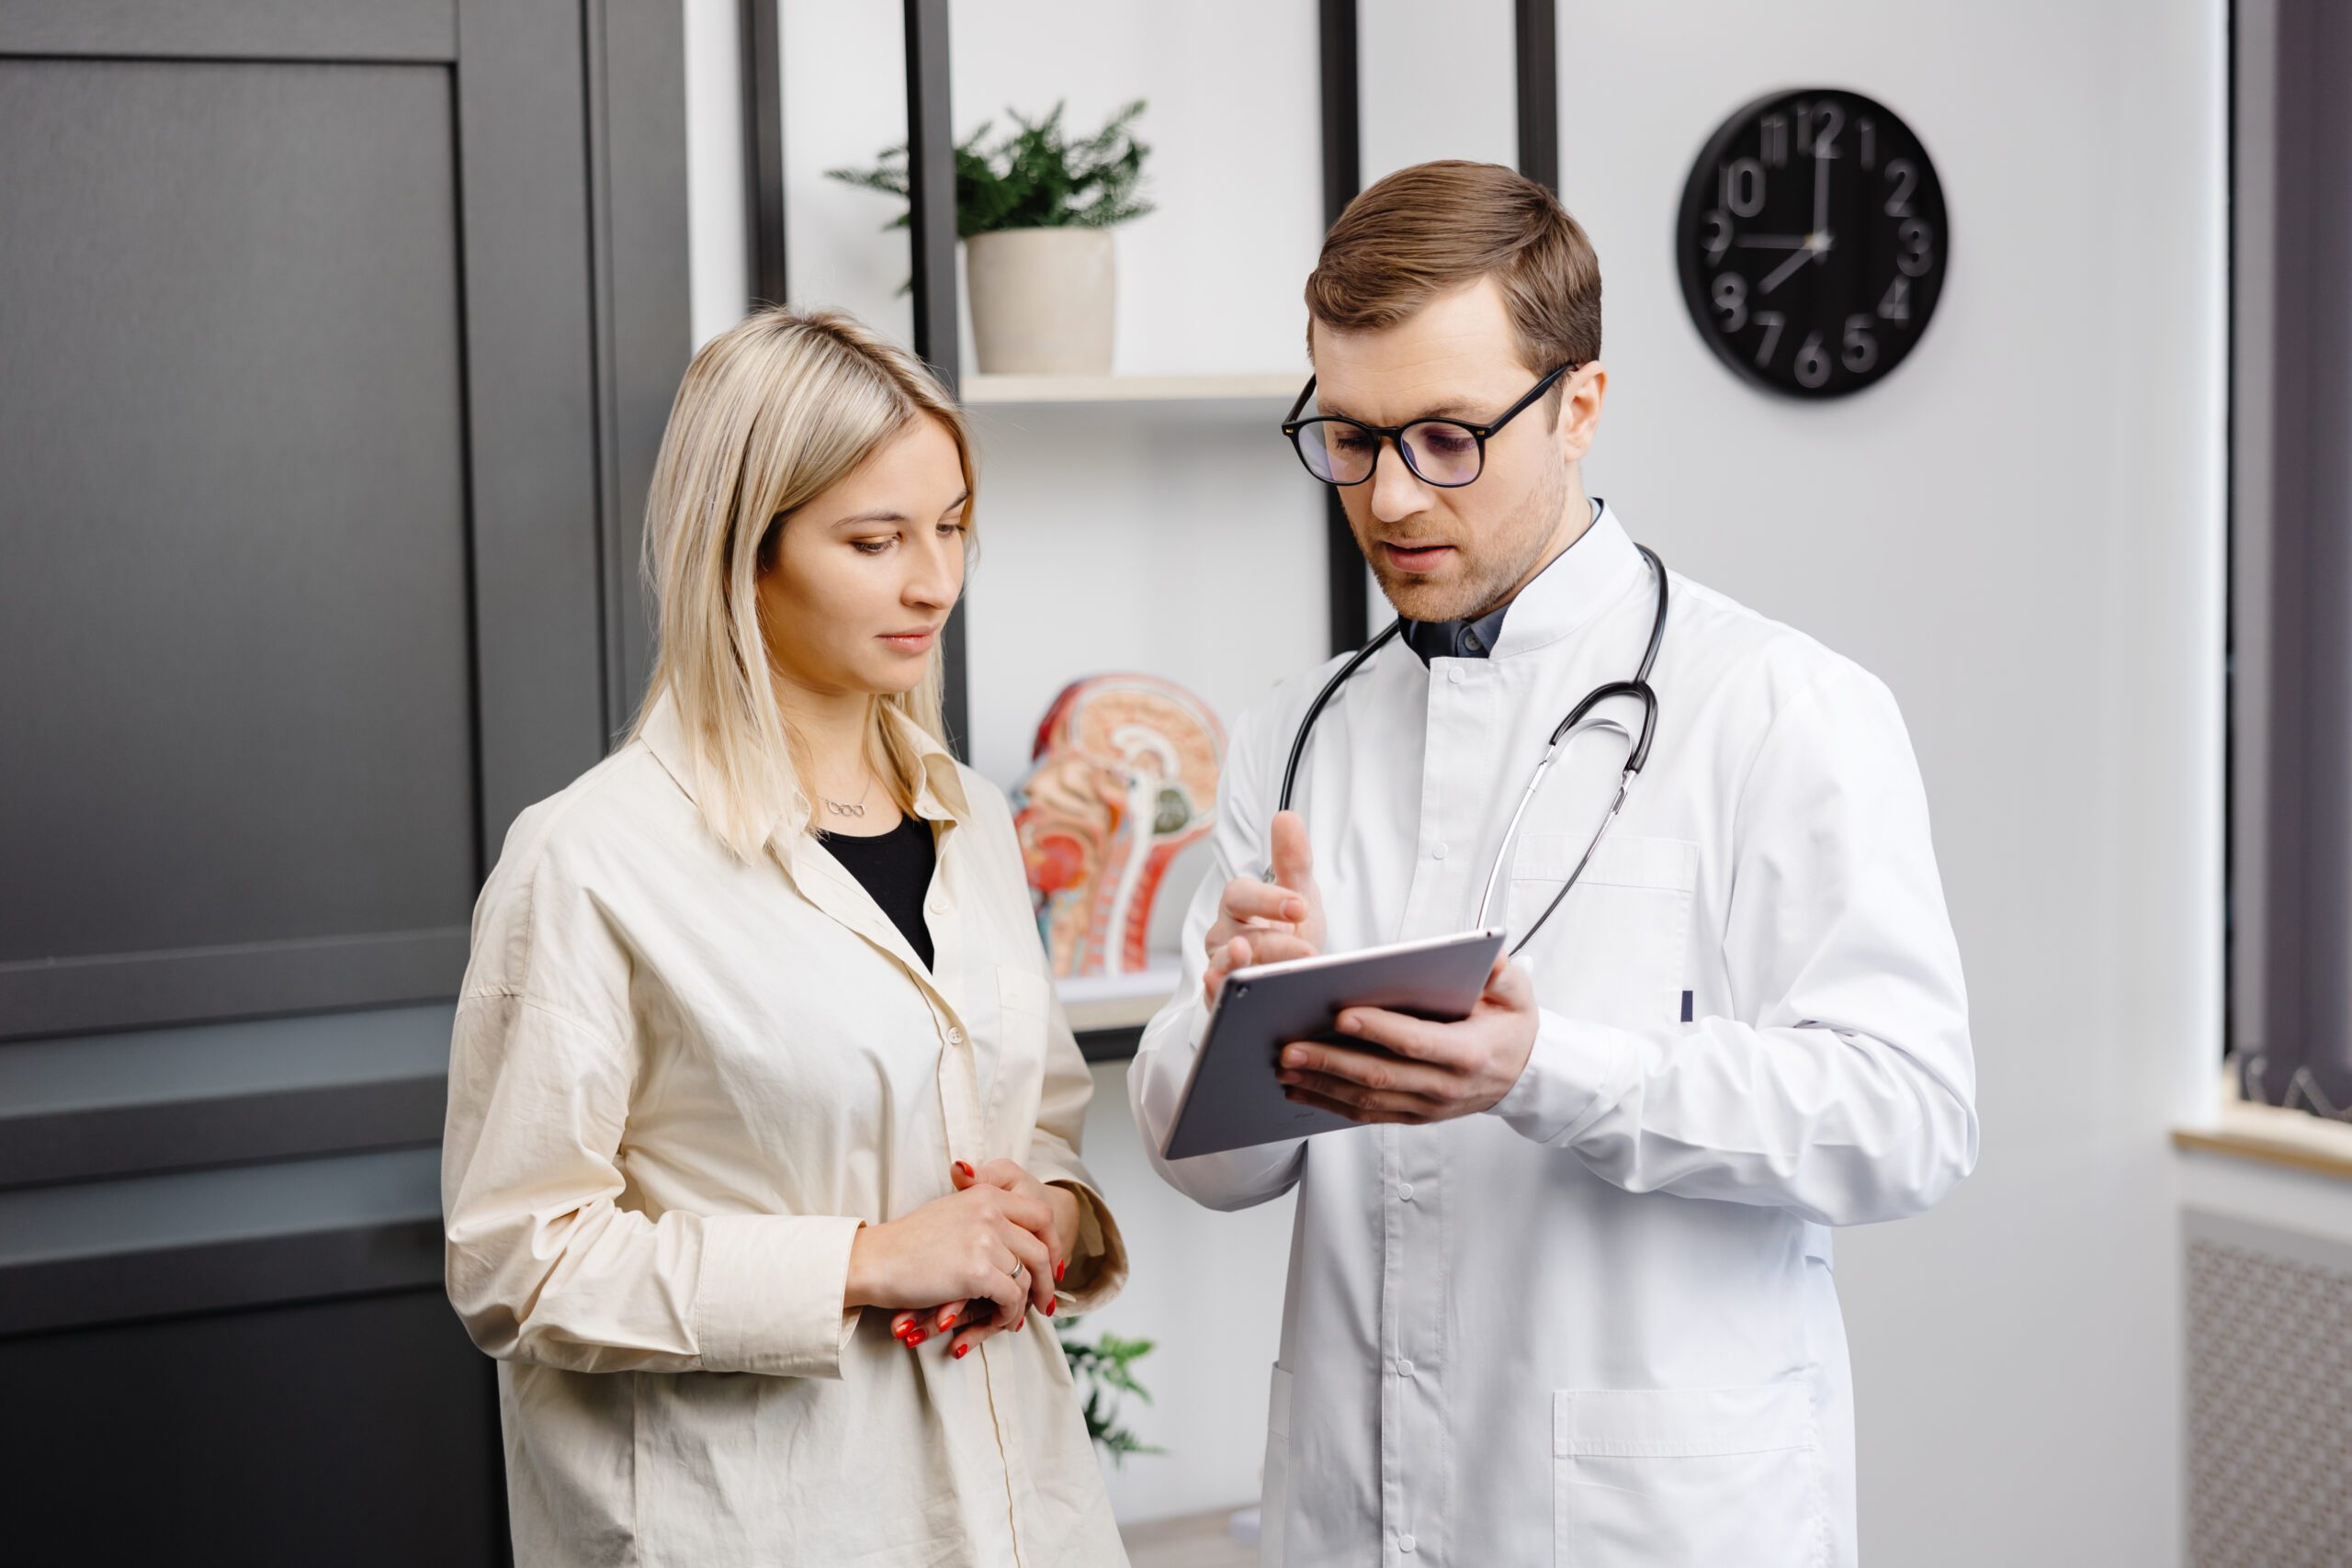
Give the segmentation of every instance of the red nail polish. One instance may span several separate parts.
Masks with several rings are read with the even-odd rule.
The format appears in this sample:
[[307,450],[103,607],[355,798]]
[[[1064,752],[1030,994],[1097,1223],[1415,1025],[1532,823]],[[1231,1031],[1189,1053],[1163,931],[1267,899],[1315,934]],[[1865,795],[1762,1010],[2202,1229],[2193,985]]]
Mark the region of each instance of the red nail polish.
[[1066,1274],[1067,1265],[1067,1260],[1056,1264],[1055,1276],[1057,1283],[1060,1282]]
[[918,1347],[927,1339],[928,1336],[921,1330],[915,1330],[907,1337],[905,1342],[910,1348]]
[[956,1170],[967,1179],[973,1178],[976,1174],[972,1166],[966,1162],[958,1160],[955,1164]]
[[1055,1294],[1051,1299],[1046,1314],[1050,1316],[1058,1313],[1058,1295]]
[[972,1348],[969,1342],[957,1345],[954,1352],[955,1359],[962,1359]]

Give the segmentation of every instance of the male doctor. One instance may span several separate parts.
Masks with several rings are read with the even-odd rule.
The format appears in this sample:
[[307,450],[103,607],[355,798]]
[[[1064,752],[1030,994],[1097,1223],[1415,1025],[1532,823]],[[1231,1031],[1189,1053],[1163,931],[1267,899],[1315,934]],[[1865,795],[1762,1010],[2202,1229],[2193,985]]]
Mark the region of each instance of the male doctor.
[[[1159,1167],[1198,1202],[1232,1210],[1299,1190],[1265,1461],[1261,1558],[1267,1564],[1487,1568],[1804,1568],[1856,1562],[1853,1402],[1829,1227],[1897,1219],[1929,1208],[1973,1168],[1978,1140],[1963,987],[1910,742],[1887,688],[1845,657],[1677,574],[1651,682],[1659,705],[1653,752],[1580,876],[1516,962],[1498,962],[1471,1018],[1445,1025],[1357,1008],[1338,1023],[1378,1052],[1301,1042],[1281,1053],[1285,1092],[1361,1126]],[[1554,727],[1595,686],[1632,678],[1650,636],[1659,584],[1620,518],[1580,482],[1604,406],[1598,261],[1579,227],[1544,187],[1496,166],[1441,162],[1399,171],[1362,194],[1330,230],[1306,288],[1317,406],[1298,433],[1309,470],[1339,486],[1354,537],[1405,627],[1343,683],[1311,730],[1290,814],[1274,808],[1293,736],[1340,660],[1287,682],[1237,726],[1221,789],[1212,870],[1187,915],[1187,985],[1148,1029],[1130,1071],[1131,1102],[1150,1148],[1164,1147],[1212,999],[1233,967],[1469,928],[1509,822]],[[1606,816],[1629,750],[1622,730],[1575,740],[1526,814],[1495,919],[1519,942],[1553,901]],[[1611,699],[1596,714],[1638,732],[1638,705]]]

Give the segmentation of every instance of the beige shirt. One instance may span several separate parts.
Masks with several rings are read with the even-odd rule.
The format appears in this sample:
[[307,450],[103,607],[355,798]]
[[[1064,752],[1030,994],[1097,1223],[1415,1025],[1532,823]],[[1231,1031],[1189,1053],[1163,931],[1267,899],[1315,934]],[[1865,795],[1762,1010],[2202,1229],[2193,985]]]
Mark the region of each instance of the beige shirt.
[[939,861],[925,908],[936,952],[929,971],[864,888],[811,838],[781,826],[755,864],[734,860],[696,814],[678,716],[664,698],[639,739],[516,820],[480,900],[454,1034],[443,1178],[448,1293],[478,1345],[499,1359],[511,1516],[520,1563],[1017,1566],[1125,1562],[1064,1356],[1041,1314],[957,1362],[939,1337],[910,1352],[889,1336],[888,1312],[842,1310],[852,1235],[952,1191],[951,1162],[1009,1157],[1080,1194],[1083,1230],[1063,1285],[1065,1312],[1099,1307],[1125,1280],[1125,1247],[1077,1153],[1091,1080],[1049,978],[1004,797],[916,729],[926,774],[914,810],[935,826]]

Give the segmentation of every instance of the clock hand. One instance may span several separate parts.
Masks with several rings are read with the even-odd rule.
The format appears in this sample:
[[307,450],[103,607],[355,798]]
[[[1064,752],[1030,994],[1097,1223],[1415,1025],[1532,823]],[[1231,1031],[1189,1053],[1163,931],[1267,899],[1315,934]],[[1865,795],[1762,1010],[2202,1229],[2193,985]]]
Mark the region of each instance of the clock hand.
[[1809,244],[1792,255],[1762,281],[1758,289],[1759,295],[1770,293],[1781,283],[1817,254]]
[[1741,246],[1780,249],[1796,249],[1810,248],[1811,238],[1804,236],[1767,235],[1745,235],[1737,238],[1736,243]]
[[1826,166],[1827,159],[1816,150],[1814,237],[1826,239]]

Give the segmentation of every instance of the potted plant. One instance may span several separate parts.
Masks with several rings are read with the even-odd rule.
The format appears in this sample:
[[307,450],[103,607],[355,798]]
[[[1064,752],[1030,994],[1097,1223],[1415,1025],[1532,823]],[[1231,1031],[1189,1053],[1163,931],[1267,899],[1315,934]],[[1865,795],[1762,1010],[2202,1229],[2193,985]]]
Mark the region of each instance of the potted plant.
[[1132,1363],[1155,1348],[1151,1339],[1126,1339],[1105,1332],[1093,1343],[1072,1337],[1079,1319],[1076,1315],[1053,1320],[1074,1381],[1085,1385],[1084,1418],[1091,1437],[1120,1466],[1130,1453],[1160,1453],[1161,1449],[1145,1444],[1118,1420],[1119,1395],[1131,1393],[1148,1404],[1151,1396],[1133,1376]]
[[[1016,129],[990,141],[993,122],[984,123],[956,148],[957,232],[967,243],[967,267],[978,369],[987,373],[1107,374],[1111,368],[1114,311],[1114,253],[1109,229],[1153,210],[1138,195],[1147,147],[1134,139],[1132,126],[1147,106],[1140,99],[1123,107],[1095,134],[1073,142],[1063,128],[1064,105],[1036,121],[1008,111]],[[903,144],[882,152],[875,167],[828,170],[828,176],[865,188],[908,197],[907,150]],[[904,227],[909,218],[903,212],[888,228]]]

